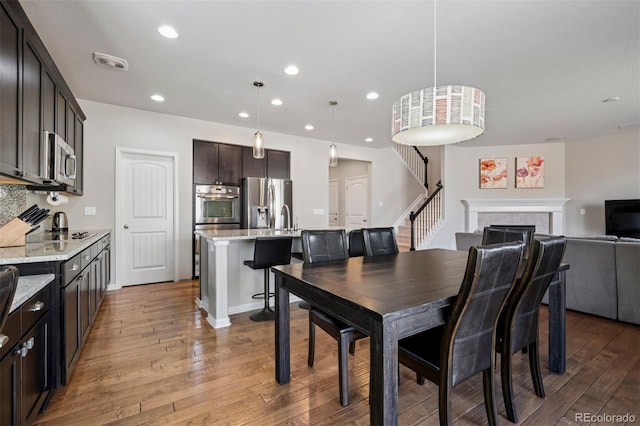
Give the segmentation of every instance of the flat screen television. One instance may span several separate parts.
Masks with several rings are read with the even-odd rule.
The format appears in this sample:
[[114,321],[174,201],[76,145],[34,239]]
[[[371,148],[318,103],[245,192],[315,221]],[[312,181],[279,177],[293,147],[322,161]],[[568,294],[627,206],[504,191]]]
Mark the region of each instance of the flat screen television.
[[629,200],[605,200],[605,227],[607,235],[614,235],[618,237],[625,237],[640,238],[640,199],[631,199]]

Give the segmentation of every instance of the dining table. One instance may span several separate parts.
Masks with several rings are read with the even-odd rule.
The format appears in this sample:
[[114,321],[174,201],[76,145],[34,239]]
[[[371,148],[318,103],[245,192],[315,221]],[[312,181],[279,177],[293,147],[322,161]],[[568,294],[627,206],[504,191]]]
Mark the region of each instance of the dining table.
[[[276,311],[275,330],[275,379],[281,385],[290,382],[290,292],[336,318],[357,328],[370,338],[370,425],[394,425],[398,423],[398,340],[445,323],[449,309],[459,291],[465,273],[468,252],[440,249],[401,252],[396,255],[366,257],[353,257],[348,260],[321,264],[292,264],[273,267],[276,285],[275,296]],[[565,369],[565,272],[569,265],[564,264],[558,270],[549,288],[549,370],[562,375]]]

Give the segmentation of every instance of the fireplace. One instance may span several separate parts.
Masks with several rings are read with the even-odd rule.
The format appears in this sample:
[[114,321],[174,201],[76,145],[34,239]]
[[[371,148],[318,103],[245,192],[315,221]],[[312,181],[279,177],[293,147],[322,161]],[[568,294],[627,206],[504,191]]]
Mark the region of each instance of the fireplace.
[[536,225],[536,233],[545,234],[562,235],[564,231],[564,205],[568,200],[567,198],[555,199],[474,199],[462,200],[466,209],[466,232],[473,232],[491,224],[516,225]]

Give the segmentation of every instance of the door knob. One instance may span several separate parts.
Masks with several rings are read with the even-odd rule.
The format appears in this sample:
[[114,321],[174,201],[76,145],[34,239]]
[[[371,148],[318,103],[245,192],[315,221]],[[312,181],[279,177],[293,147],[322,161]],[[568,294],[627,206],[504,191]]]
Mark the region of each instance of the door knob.
[[126,223],[124,226],[124,229],[128,229],[129,227]]

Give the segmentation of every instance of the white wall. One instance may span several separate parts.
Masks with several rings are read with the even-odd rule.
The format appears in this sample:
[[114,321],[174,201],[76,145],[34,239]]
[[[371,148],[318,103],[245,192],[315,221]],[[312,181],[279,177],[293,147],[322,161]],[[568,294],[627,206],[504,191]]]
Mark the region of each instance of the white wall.
[[[125,147],[178,153],[179,178],[178,186],[179,218],[179,278],[186,279],[191,278],[192,140],[199,139],[250,146],[255,129],[239,127],[122,107],[80,99],[80,105],[86,115],[84,142],[84,195],[80,197],[72,196],[69,204],[51,210],[67,212],[72,229],[114,228],[115,147]],[[301,228],[322,228],[328,226],[328,156],[329,142],[269,132],[262,129],[267,148],[291,151],[291,177],[294,183],[293,206]],[[371,162],[372,226],[393,223],[420,191],[419,186],[392,150],[390,141],[390,148],[377,149],[337,144],[339,157]],[[84,216],[84,206],[96,206],[97,216]],[[30,199],[44,204],[44,197],[30,194]],[[324,215],[313,215],[313,209],[324,209]],[[384,207],[377,207],[377,201],[383,201]]]
[[[640,131],[633,131],[613,136],[566,142],[566,160],[565,164],[566,184],[566,196],[571,200],[566,204],[565,227],[567,235],[585,236],[590,235],[601,235],[605,233],[604,201],[608,199],[640,199]],[[580,209],[585,209],[585,215],[580,215]]]
[[[446,221],[443,227],[431,243],[429,247],[455,248],[454,232],[467,231],[465,223],[465,208],[461,200],[470,199],[523,199],[546,198],[565,198],[565,148],[563,143],[501,146],[466,147],[453,145],[445,146],[444,150],[442,170],[442,179],[445,202],[444,204]],[[515,158],[525,156],[543,156],[545,160],[545,187],[540,189],[515,189]],[[507,158],[507,189],[480,189],[479,180],[479,158]]]

